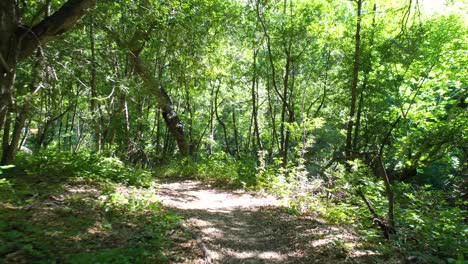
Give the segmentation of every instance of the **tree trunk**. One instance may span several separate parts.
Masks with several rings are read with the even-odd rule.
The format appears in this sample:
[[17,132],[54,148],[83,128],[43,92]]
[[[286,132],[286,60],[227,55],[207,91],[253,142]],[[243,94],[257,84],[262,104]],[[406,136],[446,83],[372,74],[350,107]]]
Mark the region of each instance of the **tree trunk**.
[[36,61],[33,66],[32,73],[32,80],[27,93],[24,103],[21,107],[17,105],[15,106],[21,110],[17,113],[13,130],[11,137],[11,140],[7,142],[3,142],[4,145],[1,162],[2,165],[10,164],[13,162],[21,137],[21,133],[25,126],[26,121],[30,113],[33,104],[32,100],[37,88],[36,82],[40,72],[40,54],[38,51]]
[[160,149],[161,133],[161,124],[160,120],[161,112],[159,108],[156,111],[156,116],[157,122],[156,127],[157,125],[156,132],[156,152],[159,156],[160,153]]
[[362,0],[357,0],[357,17],[355,39],[355,47],[353,69],[353,73],[351,87],[351,100],[349,118],[347,128],[347,133],[345,155],[348,160],[352,158],[351,154],[353,153],[352,134],[353,130],[356,107],[357,89],[359,78],[360,63],[361,51],[361,37],[360,33],[361,29],[361,18]]
[[90,17],[90,24],[89,35],[91,54],[91,84],[90,82],[91,90],[90,109],[93,116],[94,135],[95,151],[99,153],[102,149],[102,139],[101,126],[100,121],[102,120],[102,116],[99,104],[98,98],[97,84],[96,55],[94,31],[94,20],[92,14]]
[[162,112],[163,118],[169,130],[169,131],[176,141],[179,151],[182,156],[189,156],[189,145],[186,139],[183,126],[176,112],[173,108],[171,99],[165,90],[159,82],[155,78],[150,75],[145,66],[141,60],[138,56],[138,52],[129,52],[129,54],[135,69],[135,71],[141,78],[145,87],[156,95],[157,103]]
[[[2,142],[2,149],[3,153],[11,153],[9,150],[10,144],[9,146],[10,139],[11,119],[11,113],[7,113],[5,118],[3,135]],[[6,165],[7,164],[9,160],[13,159],[13,157],[9,155],[8,156],[4,155],[3,154],[2,159],[0,164],[2,165]],[[5,163],[4,161],[5,159]]]
[[254,142],[253,146],[253,150],[254,150],[257,156],[257,150],[262,150],[263,148],[260,136],[258,118],[258,84],[257,71],[256,67],[257,63],[256,64],[258,52],[255,48],[253,55],[253,70],[252,85],[251,89],[252,101],[252,111],[253,131],[254,137],[253,142]]
[[367,80],[366,76],[364,79],[363,86],[360,92],[359,99],[357,114],[356,118],[356,122],[354,130],[354,136],[352,144],[353,145],[353,149],[354,151],[358,151],[358,143],[360,131],[361,116],[362,114],[364,98],[364,91],[366,88],[366,78]]
[[218,102],[217,102],[220,86],[219,84],[215,93],[214,106],[214,112],[217,120],[221,126],[223,130],[224,137],[225,143],[225,152],[229,154],[231,154],[231,150],[230,150],[228,137],[226,125],[225,124],[220,117],[218,111]]
[[234,108],[232,112],[232,116],[233,128],[234,134],[235,150],[235,154],[238,159],[239,157],[240,149],[239,138],[237,126],[236,121],[236,109]]
[[[353,150],[357,152],[359,151],[358,143],[360,131],[361,121],[361,117],[363,109],[364,97],[366,90],[370,71],[372,70],[372,54],[370,51],[366,59],[367,63],[363,68],[364,74],[363,72],[364,77],[360,93],[357,115],[356,116],[356,122],[354,131],[353,146]],[[376,26],[376,15],[377,7],[374,2],[373,9],[373,14],[372,31],[369,44],[370,50],[373,48],[374,42],[374,33]]]
[[8,111],[8,107],[12,105],[12,89],[16,73],[17,53],[17,41],[16,32],[18,21],[18,12],[15,0],[2,0],[0,3],[0,119],[1,117],[0,124],[5,124],[5,120],[3,120],[6,116],[6,112]]
[[[269,154],[270,158],[273,154],[273,151],[275,147],[275,144],[278,149],[281,149],[277,134],[276,123],[276,111],[274,99],[272,97],[271,92],[271,88],[267,88],[268,109],[269,109],[270,116],[271,122],[271,136],[272,140],[271,144],[269,148]],[[269,87],[269,84],[267,84],[267,87]]]
[[210,115],[209,124],[209,138],[208,142],[206,146],[208,155],[211,155],[213,152],[213,141],[215,140],[214,129],[214,120],[215,110],[214,112],[215,106],[214,108],[215,103],[214,90],[215,89],[214,84],[213,85],[211,81],[210,84],[211,88],[210,93],[210,106],[209,111]]
[[21,111],[16,118],[10,142],[3,151],[2,156],[1,164],[4,165],[10,164],[13,162],[15,155],[21,136],[22,129],[23,129],[29,112],[29,108],[25,107]]
[[282,162],[283,168],[287,166],[288,159],[289,139],[289,133],[286,127],[286,117],[288,110],[288,102],[289,82],[290,62],[289,51],[287,51],[286,54],[287,55],[285,69],[283,85],[282,102],[281,119],[280,134],[281,150],[280,150],[282,158]]

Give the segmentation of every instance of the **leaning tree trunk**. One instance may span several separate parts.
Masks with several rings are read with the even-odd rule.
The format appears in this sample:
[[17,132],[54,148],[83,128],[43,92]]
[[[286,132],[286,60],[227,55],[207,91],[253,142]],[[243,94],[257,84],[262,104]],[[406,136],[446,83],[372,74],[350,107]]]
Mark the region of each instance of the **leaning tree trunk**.
[[169,96],[165,90],[160,84],[147,70],[144,64],[137,54],[139,52],[129,52],[130,57],[132,61],[135,71],[141,78],[146,89],[152,92],[156,95],[157,103],[162,112],[163,118],[167,126],[170,133],[176,140],[179,151],[182,156],[188,156],[190,151],[189,150],[189,145],[185,135],[183,126],[177,114],[172,105],[172,102]]

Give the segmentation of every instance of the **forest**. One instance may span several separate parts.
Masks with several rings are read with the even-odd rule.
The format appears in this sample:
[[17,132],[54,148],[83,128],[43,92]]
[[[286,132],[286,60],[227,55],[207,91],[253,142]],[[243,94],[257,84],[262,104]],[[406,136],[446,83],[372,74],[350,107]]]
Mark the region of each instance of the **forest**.
[[0,0],[0,263],[425,263],[468,263],[468,1],[462,0],[60,0]]

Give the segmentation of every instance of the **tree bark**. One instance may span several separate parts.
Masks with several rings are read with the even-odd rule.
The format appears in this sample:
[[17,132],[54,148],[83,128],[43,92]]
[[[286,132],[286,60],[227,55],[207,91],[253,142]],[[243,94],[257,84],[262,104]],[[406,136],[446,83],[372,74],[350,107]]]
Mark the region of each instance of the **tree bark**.
[[16,74],[17,52],[17,38],[15,33],[19,19],[18,16],[18,12],[15,0],[2,0],[0,3],[0,118],[1,116],[0,124],[5,124],[5,120],[3,120],[6,116],[7,109],[12,103],[12,88]]
[[47,17],[39,23],[31,28],[25,27],[24,26],[19,28],[19,42],[20,46],[19,59],[23,59],[30,56],[38,46],[42,46],[68,31],[86,14],[96,5],[97,0],[68,0],[62,7],[49,17]]
[[258,50],[254,49],[253,56],[253,67],[252,72],[253,70],[252,85],[251,89],[252,101],[252,108],[253,130],[254,137],[253,142],[253,149],[257,156],[257,151],[263,149],[263,145],[262,144],[259,130],[258,115],[258,89],[257,66],[257,60]]
[[[7,111],[6,118],[4,124],[4,128],[2,142],[2,152],[5,153],[11,153],[9,150],[10,144],[9,146],[10,139],[11,119],[11,113],[8,113]],[[12,159],[12,157],[3,155],[2,158],[1,165],[5,165],[8,163],[4,162],[3,163],[3,159],[8,160]]]
[[171,134],[176,140],[179,151],[182,156],[189,156],[189,145],[186,139],[183,126],[175,110],[173,109],[172,102],[166,91],[156,79],[150,75],[142,61],[139,57],[137,52],[129,52],[130,57],[134,67],[135,72],[140,76],[142,80],[144,85],[149,91],[153,92],[156,96],[157,102],[162,112],[163,118]]
[[346,148],[345,151],[346,159],[352,159],[351,154],[353,153],[352,134],[353,130],[356,107],[357,89],[359,78],[360,63],[361,51],[361,37],[360,33],[361,29],[361,20],[362,0],[357,0],[357,17],[355,39],[355,46],[353,68],[353,73],[351,87],[351,100],[349,118],[347,128]]

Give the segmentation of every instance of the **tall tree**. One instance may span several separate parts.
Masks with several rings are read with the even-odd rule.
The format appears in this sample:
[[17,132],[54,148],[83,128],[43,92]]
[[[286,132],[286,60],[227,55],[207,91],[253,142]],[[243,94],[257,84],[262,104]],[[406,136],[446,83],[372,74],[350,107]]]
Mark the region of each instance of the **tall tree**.
[[[12,0],[5,0],[0,3],[0,104],[0,129],[1,127],[6,135],[10,129],[6,127],[11,122],[5,122],[5,118],[9,119],[7,116],[14,99],[14,92],[13,87],[16,75],[17,63],[29,57],[38,47],[42,47],[49,42],[71,29],[89,10],[95,6],[97,0],[69,0],[58,10],[52,15],[44,18],[42,21],[35,25],[24,25],[20,24],[22,21],[19,12],[18,1]],[[12,162],[17,145],[4,149],[2,163],[5,164]],[[4,139],[8,139],[8,136],[4,135]]]
[[362,4],[363,0],[356,0],[357,8],[356,6],[357,15],[356,22],[355,39],[354,56],[352,76],[351,87],[351,96],[349,117],[347,126],[346,141],[346,147],[345,151],[347,159],[351,159],[354,152],[352,138],[353,140],[352,134],[355,121],[356,109],[356,103],[358,92],[359,73],[360,69],[361,57],[361,34]]

